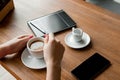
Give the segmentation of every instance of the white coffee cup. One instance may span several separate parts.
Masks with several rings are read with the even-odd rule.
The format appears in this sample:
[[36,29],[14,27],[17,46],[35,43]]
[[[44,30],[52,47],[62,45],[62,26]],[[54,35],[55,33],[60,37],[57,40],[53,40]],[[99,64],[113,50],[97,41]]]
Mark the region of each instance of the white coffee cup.
[[81,41],[82,39],[83,33],[82,29],[78,28],[74,28],[73,26],[72,31],[72,40],[75,42]]
[[33,37],[35,38],[31,38],[27,43],[27,48],[29,52],[31,55],[32,56],[36,58],[43,58],[43,50],[44,42],[42,38],[38,37]]

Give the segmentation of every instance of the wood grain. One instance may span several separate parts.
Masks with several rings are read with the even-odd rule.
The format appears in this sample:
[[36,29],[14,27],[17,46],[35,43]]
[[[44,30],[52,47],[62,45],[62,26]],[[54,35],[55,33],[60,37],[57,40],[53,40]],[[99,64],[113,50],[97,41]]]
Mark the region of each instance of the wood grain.
[[[72,49],[65,45],[64,38],[71,30],[70,29],[57,34],[56,35],[57,38],[64,44],[65,48],[65,53],[63,58],[62,67],[62,80],[76,80],[76,78],[71,74],[71,70],[81,63],[97,51],[99,53],[111,61],[112,64],[110,68],[109,68],[95,79],[96,80],[120,80],[120,53],[120,15],[115,14],[97,6],[85,2],[81,0],[80,1],[76,0],[28,0],[30,1],[22,0],[14,0],[15,8],[3,21],[0,25],[0,42],[1,44],[15,37],[16,36],[24,34],[32,34],[26,23],[28,21],[35,18],[54,12],[58,10],[62,9],[68,13],[77,24],[77,27],[82,28],[84,32],[88,33],[90,35],[91,39],[91,43],[86,48],[80,49]],[[28,68],[23,65],[20,58],[21,54],[11,58],[5,58],[1,60],[4,64],[23,80],[45,80],[46,74],[46,69],[40,70],[33,70]]]

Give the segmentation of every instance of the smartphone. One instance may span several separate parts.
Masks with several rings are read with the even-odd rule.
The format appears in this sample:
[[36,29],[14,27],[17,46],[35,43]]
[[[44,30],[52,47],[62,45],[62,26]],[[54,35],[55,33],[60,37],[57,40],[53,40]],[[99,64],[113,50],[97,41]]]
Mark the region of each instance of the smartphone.
[[82,63],[70,72],[72,73],[72,74],[76,76],[77,79],[78,77],[78,80],[92,80],[96,77],[111,65],[110,61],[108,60],[104,57],[97,53],[94,54]]

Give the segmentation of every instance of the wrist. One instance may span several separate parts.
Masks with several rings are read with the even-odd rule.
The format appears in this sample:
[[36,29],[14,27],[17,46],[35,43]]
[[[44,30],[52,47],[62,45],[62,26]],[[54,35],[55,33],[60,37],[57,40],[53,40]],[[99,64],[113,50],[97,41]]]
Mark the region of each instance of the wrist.
[[59,62],[51,61],[53,62],[47,61],[49,62],[46,62],[47,67],[59,67],[57,68],[61,67],[61,63]]
[[47,76],[46,80],[61,80],[61,65],[59,64],[52,63],[48,63],[47,66]]

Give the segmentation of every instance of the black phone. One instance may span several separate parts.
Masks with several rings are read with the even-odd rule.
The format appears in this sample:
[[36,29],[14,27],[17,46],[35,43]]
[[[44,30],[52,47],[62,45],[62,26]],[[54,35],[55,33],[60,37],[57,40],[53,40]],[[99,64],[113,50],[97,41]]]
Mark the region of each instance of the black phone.
[[77,79],[78,77],[78,80],[93,80],[96,76],[97,78],[97,74],[98,75],[106,69],[111,65],[110,61],[108,60],[104,57],[97,53],[96,53],[90,57],[78,66],[70,72],[72,73],[72,74],[76,76]]

